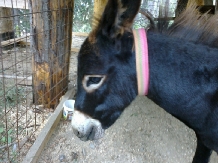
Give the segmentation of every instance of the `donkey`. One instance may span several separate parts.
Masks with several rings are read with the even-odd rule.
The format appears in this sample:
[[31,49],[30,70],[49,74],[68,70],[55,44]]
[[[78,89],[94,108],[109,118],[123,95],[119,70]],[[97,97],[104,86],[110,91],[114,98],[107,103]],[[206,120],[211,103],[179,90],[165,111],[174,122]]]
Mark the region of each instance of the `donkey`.
[[192,8],[184,12],[175,22],[172,26],[165,30],[156,30],[150,29],[147,31],[141,29],[137,31],[132,30],[132,23],[140,7],[140,0],[109,0],[106,6],[102,16],[96,26],[81,46],[78,57],[77,88],[77,94],[75,104],[75,111],[71,123],[74,132],[82,141],[95,140],[103,137],[105,129],[109,128],[119,117],[123,111],[134,99],[138,94],[145,95],[169,113],[180,120],[195,131],[197,138],[197,148],[193,159],[193,163],[208,163],[212,151],[218,152],[218,46],[217,15],[210,17],[206,15],[201,16]]

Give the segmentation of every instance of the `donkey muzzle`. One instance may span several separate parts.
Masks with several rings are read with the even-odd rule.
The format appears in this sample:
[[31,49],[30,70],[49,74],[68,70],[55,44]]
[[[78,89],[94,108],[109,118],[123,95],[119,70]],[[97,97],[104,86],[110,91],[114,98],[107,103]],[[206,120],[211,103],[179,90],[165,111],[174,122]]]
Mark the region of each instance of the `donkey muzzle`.
[[73,114],[71,123],[73,130],[74,134],[83,141],[94,140],[96,140],[102,138],[104,135],[104,130],[101,125],[101,123],[97,120],[90,117],[84,114],[83,113],[76,110],[75,110],[74,114]]

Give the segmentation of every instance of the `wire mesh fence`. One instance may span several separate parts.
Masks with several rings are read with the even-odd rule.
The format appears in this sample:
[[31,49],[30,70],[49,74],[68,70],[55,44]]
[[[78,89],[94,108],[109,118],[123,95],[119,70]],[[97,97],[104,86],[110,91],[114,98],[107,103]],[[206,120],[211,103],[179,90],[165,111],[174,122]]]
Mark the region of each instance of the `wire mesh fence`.
[[21,162],[28,150],[34,142],[40,130],[44,125],[55,107],[58,103],[61,96],[65,93],[68,88],[69,70],[69,64],[71,48],[73,1],[56,0],[52,2],[48,1],[6,0],[0,1],[0,162]]

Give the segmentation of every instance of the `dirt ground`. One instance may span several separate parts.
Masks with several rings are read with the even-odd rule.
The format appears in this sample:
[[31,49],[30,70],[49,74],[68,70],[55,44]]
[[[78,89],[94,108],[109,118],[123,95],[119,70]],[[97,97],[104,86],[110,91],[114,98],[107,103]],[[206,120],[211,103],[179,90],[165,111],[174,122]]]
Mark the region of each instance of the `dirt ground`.
[[[179,121],[167,113],[151,101],[145,97],[139,96],[132,103],[124,112],[114,125],[106,131],[104,138],[93,142],[89,141],[87,142],[83,142],[74,135],[69,121],[61,121],[44,149],[37,163],[55,163],[59,162],[68,163],[191,163],[196,146],[196,138],[194,132]],[[213,152],[210,163],[218,163],[218,157],[216,153]],[[76,70],[75,66],[71,66],[72,78],[75,79],[75,74]],[[71,55],[71,59],[76,66],[76,53]]]

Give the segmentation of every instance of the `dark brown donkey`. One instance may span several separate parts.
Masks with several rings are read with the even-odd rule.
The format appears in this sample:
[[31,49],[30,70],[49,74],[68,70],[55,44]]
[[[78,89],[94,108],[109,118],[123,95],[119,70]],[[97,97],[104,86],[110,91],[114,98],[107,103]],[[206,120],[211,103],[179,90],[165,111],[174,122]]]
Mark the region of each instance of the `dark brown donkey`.
[[[183,122],[195,131],[197,138],[197,146],[195,155],[193,161],[195,163],[205,163],[209,161],[212,150],[218,152],[218,47],[218,16],[200,15],[192,9],[188,9],[183,13],[179,17],[172,26],[163,32],[156,30],[149,29],[146,33],[147,37],[147,44],[148,58],[149,78],[144,79],[149,81],[147,97],[171,114]],[[104,12],[96,27],[84,42],[80,50],[78,58],[78,74],[77,92],[74,115],[72,119],[72,126],[76,135],[82,140],[94,140],[102,137],[105,129],[111,126],[119,117],[123,111],[133,100],[138,94],[138,89],[140,80],[137,76],[139,72],[136,69],[136,46],[131,26],[140,6],[140,0],[109,0]],[[135,38],[136,43],[140,41]],[[142,66],[147,66],[142,62]],[[159,27],[165,26],[162,21],[162,26]]]

